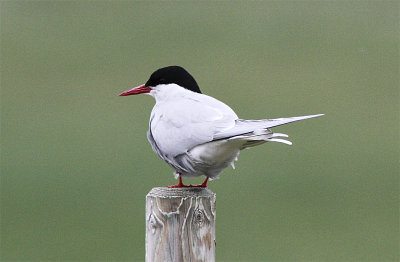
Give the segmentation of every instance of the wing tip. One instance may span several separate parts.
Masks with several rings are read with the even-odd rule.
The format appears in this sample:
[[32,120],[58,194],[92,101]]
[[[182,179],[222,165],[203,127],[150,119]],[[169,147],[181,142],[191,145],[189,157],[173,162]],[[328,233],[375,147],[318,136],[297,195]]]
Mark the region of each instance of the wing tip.
[[315,115],[310,115],[300,116],[297,118],[310,119],[308,118],[313,118],[323,116],[326,114],[313,114]]

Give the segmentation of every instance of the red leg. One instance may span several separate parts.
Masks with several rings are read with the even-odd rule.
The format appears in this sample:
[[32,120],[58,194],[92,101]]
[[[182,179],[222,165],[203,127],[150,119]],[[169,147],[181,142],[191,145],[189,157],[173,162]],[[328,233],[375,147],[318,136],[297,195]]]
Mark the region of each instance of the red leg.
[[172,185],[167,187],[170,188],[177,188],[186,187],[190,187],[188,186],[183,184],[182,182],[182,178],[180,174],[179,175],[179,183],[176,185]]
[[199,185],[195,185],[191,187],[207,187],[207,183],[209,178],[207,176],[206,178],[203,182],[203,183]]

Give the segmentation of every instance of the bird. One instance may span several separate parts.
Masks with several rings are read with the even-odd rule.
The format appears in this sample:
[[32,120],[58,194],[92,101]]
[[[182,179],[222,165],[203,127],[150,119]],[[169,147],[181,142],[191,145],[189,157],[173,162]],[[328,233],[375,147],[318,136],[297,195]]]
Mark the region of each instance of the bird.
[[[293,144],[285,138],[289,135],[272,132],[271,128],[302,120],[308,119],[324,115],[320,114],[284,118],[253,120],[241,119],[228,105],[210,96],[203,94],[193,76],[181,66],[174,65],[161,68],[152,73],[146,83],[122,92],[119,96],[126,96],[142,94],[153,96],[156,102],[151,112],[147,134],[147,138],[154,152],[171,167],[175,170],[175,178],[179,178],[179,183],[168,187],[174,188],[189,187],[207,187],[208,180],[216,179],[222,171],[230,165],[235,169],[234,162],[238,160],[239,153],[244,149],[260,145],[269,142],[279,142],[289,145]],[[205,181],[199,185],[184,185],[181,177],[196,177],[205,175]]]

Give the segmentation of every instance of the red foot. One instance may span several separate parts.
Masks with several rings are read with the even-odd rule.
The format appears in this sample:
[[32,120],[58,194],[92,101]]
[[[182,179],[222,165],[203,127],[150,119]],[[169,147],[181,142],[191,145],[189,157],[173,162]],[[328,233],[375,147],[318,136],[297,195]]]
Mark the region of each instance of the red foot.
[[206,178],[203,182],[202,184],[195,186],[196,187],[207,187],[207,183],[209,178],[207,176]]
[[192,187],[207,187],[208,177],[206,177],[206,178],[202,184],[198,185],[185,185],[182,183],[182,179],[180,175],[179,176],[179,183],[176,185],[172,185],[167,187],[170,188],[175,188]]
[[188,186],[183,184],[182,181],[181,175],[179,175],[179,183],[176,185],[172,185],[167,187],[170,188],[177,188],[186,187],[190,187]]

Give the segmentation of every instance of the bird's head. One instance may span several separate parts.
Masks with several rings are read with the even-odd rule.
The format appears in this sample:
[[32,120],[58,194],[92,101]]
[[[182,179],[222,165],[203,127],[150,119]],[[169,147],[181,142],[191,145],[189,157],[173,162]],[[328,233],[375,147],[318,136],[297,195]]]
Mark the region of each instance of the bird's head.
[[176,85],[196,93],[201,93],[198,85],[193,77],[183,68],[179,66],[169,66],[167,67],[161,68],[152,73],[150,77],[147,82],[143,85],[141,85],[123,92],[118,96],[124,96],[135,95],[144,93],[148,93],[152,94],[152,92],[162,91],[162,89],[167,89]]

